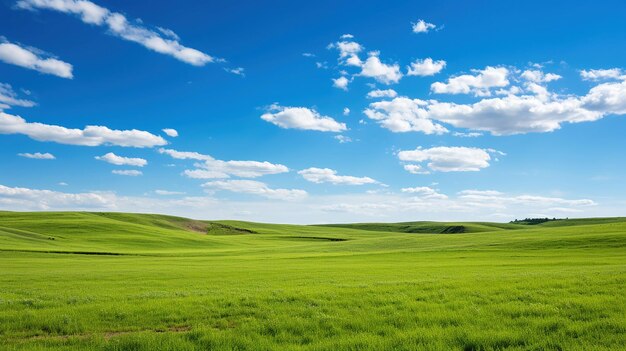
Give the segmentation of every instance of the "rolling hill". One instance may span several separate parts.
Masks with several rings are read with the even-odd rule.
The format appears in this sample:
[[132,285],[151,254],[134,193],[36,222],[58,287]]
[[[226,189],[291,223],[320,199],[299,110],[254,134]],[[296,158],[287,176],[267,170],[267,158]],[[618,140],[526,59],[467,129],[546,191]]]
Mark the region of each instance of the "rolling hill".
[[350,350],[584,350],[617,350],[626,348],[626,300],[622,289],[626,284],[626,218],[576,219],[533,225],[419,222],[301,226],[228,221],[201,221],[169,216],[119,213],[57,212],[0,212],[0,349],[13,350]]

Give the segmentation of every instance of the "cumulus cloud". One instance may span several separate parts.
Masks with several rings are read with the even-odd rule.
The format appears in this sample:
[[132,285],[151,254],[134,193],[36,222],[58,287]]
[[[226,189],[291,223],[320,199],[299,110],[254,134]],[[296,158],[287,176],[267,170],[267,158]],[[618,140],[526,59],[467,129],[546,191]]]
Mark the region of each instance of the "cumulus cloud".
[[143,25],[141,21],[130,21],[123,15],[100,6],[90,1],[84,0],[20,0],[16,3],[18,8],[31,10],[42,9],[51,10],[78,16],[84,23],[106,27],[110,33],[123,39],[137,43],[153,51],[171,56],[183,62],[196,66],[201,66],[216,61],[215,58],[199,50],[180,45],[178,36],[171,30],[161,28],[151,29]]
[[244,161],[234,160],[228,161],[218,160],[208,155],[201,154],[196,152],[180,151],[162,148],[157,151],[162,154],[166,154],[176,159],[190,159],[200,161],[193,165],[197,168],[193,170],[186,170],[182,173],[190,178],[203,179],[228,178],[232,176],[247,178],[254,178],[266,175],[285,173],[289,171],[287,166],[280,164],[275,164],[265,161]]
[[590,111],[587,115],[579,119],[572,118],[568,119],[568,122],[574,122],[597,119],[602,117],[606,114],[616,114],[621,115],[626,114],[626,81],[619,82],[603,83],[591,88],[589,92],[579,100],[585,110]]
[[595,81],[613,79],[626,79],[623,69],[619,68],[613,68],[611,69],[599,69],[581,70],[580,74],[583,80],[588,80]]
[[139,176],[143,174],[141,171],[135,170],[113,170],[112,173],[117,175],[130,176]]
[[384,90],[376,89],[378,90],[373,90],[369,92],[368,91],[367,97],[370,98],[394,98],[398,95],[396,91],[392,89],[388,89]]
[[446,61],[440,60],[435,61],[431,58],[424,59],[419,59],[411,63],[410,66],[407,66],[407,76],[430,76],[434,75],[438,73],[444,69],[446,65]]
[[125,165],[132,166],[143,167],[148,164],[147,160],[140,158],[132,158],[119,156],[113,153],[114,152],[110,152],[102,156],[96,156],[95,159],[107,162],[108,163],[116,165]]
[[402,167],[411,174],[430,174],[430,172],[429,171],[424,169],[422,166],[414,164],[407,164]]
[[358,55],[363,49],[362,45],[354,41],[348,41],[344,40],[328,45],[328,49],[335,48],[339,51],[339,59],[340,63],[347,65],[360,66],[361,61],[358,57]]
[[162,129],[163,132],[170,137],[178,137],[178,135],[179,135],[177,130],[169,128],[164,128],[166,129]]
[[436,28],[436,25],[425,21],[422,18],[415,23],[412,23],[412,29],[413,33],[427,33],[431,30]]
[[[505,97],[484,99],[472,104],[441,103],[437,102],[433,103],[427,107],[429,117],[456,127],[490,132],[495,135],[507,135],[534,132],[549,132],[560,128],[561,124],[565,122],[574,123],[597,120],[602,117],[602,113],[584,108],[580,100],[574,97],[558,98],[549,100],[533,95],[526,95],[520,96],[510,95]],[[598,92],[597,107],[606,106],[606,94]]]
[[547,73],[547,74],[540,70],[525,70],[520,76],[530,82],[539,83],[547,83],[552,81],[557,80],[562,78],[562,76],[555,74],[551,73]]
[[[476,102],[466,103],[443,102],[435,100],[413,100],[403,97],[392,100],[373,103],[364,111],[367,116],[377,121],[384,127],[395,132],[420,131],[424,128],[414,126],[415,120],[431,129],[431,124],[446,129],[437,123],[448,124],[457,128],[469,129],[473,132],[484,131],[496,135],[509,135],[536,132],[549,132],[560,129],[563,124],[595,121],[612,114],[619,115],[626,114],[626,81],[619,80],[602,83],[592,87],[586,95],[561,95],[550,91],[544,84],[559,78],[536,70],[527,70],[512,79],[525,81],[522,87],[512,86],[504,92],[502,88],[495,93],[502,97],[483,97]],[[487,78],[486,71],[499,71],[488,67],[475,76],[468,76],[458,81],[462,76],[451,78],[446,85],[447,92],[473,92],[477,95],[490,95],[493,87],[505,84],[511,71],[504,68],[498,73],[494,73],[492,78]],[[461,136],[473,136],[465,134],[455,134]]]
[[23,47],[13,43],[7,42],[0,42],[0,61],[40,72],[41,73],[49,74],[64,78],[73,79],[72,65],[66,62],[50,57],[44,57],[41,50]]
[[296,189],[274,189],[269,187],[263,182],[248,180],[227,180],[225,181],[214,181],[205,183],[201,186],[210,191],[221,190],[239,193],[257,195],[271,199],[286,200],[295,200],[303,198],[307,196],[307,191]]
[[494,67],[488,66],[482,70],[472,70],[474,75],[468,74],[456,76],[448,79],[447,83],[436,82],[431,85],[431,90],[435,93],[441,94],[445,93],[450,94],[465,94],[472,93],[476,96],[490,96],[490,88],[509,86],[509,79],[508,81],[509,70],[504,67]]
[[343,110],[343,114],[344,116],[348,116],[350,113],[350,109],[347,107],[346,106]]
[[490,152],[497,152],[496,150],[475,148],[471,147],[435,147],[428,149],[418,148],[414,150],[407,150],[398,152],[398,158],[403,161],[421,163],[426,162],[429,169],[435,171],[448,172],[471,171],[478,171],[484,168],[489,167],[491,158]]
[[409,193],[417,196],[424,199],[447,199],[448,197],[447,195],[439,193],[438,191],[432,188],[428,187],[411,187],[407,188],[403,188],[400,190],[404,193]]
[[347,130],[345,123],[341,123],[328,116],[323,116],[315,110],[304,107],[285,107],[274,104],[270,106],[267,112],[261,116],[261,119],[286,129],[292,129],[311,130],[327,132],[339,132]]
[[285,173],[290,170],[285,166],[280,164],[275,164],[265,161],[261,162],[257,161],[234,161],[208,160],[203,163],[196,163],[197,170],[185,170],[184,174],[190,178],[203,179],[226,178],[233,176],[245,178],[254,178],[274,174]]
[[[24,99],[20,99],[17,94],[13,89],[11,85],[6,83],[0,83],[0,105],[4,104],[10,106],[28,107],[32,107],[36,105],[35,102],[28,100]],[[0,110],[2,109],[0,106]]]
[[433,122],[428,113],[424,108],[429,102],[417,99],[411,99],[404,97],[398,97],[390,101],[380,101],[372,103],[369,106],[364,112],[367,117],[376,121],[384,128],[391,130],[393,132],[408,132],[413,131],[422,132],[426,134],[442,134],[447,132],[447,129],[441,125]]
[[381,61],[376,52],[373,52],[361,65],[362,69],[359,76],[370,77],[383,84],[390,84],[399,82],[403,75],[400,71],[400,66],[397,64],[386,64]]
[[335,87],[346,91],[348,90],[348,85],[350,82],[350,80],[344,76],[341,76],[341,77],[334,79],[332,79],[334,88]]
[[379,182],[369,177],[363,177],[347,176],[337,175],[337,171],[327,168],[313,168],[315,167],[302,170],[298,172],[305,180],[315,183],[329,183],[337,185],[355,185],[374,184]]
[[[399,64],[390,64],[384,63],[380,60],[378,51],[370,51],[366,60],[364,61],[358,56],[365,48],[356,41],[350,40],[354,37],[342,37],[342,39],[351,39],[349,40],[344,40],[327,45],[329,49],[336,49],[340,52],[338,60],[340,65],[350,67],[357,67],[362,70],[358,73],[352,75],[372,78],[381,83],[386,84],[398,83],[403,76],[401,72]],[[346,77],[334,79],[335,87],[346,89],[348,84],[351,80]],[[347,75],[347,72],[341,71],[343,75]]]
[[41,153],[38,152],[34,153],[19,153],[18,156],[19,156],[32,159],[39,159],[52,160],[57,158],[52,154],[50,153]]
[[37,141],[54,142],[62,144],[89,146],[112,145],[127,147],[151,147],[168,144],[163,138],[145,131],[137,130],[113,130],[103,126],[87,126],[83,129],[72,129],[56,125],[51,125],[34,122],[28,122],[20,116],[11,115],[0,111],[0,134],[18,134],[25,135]]

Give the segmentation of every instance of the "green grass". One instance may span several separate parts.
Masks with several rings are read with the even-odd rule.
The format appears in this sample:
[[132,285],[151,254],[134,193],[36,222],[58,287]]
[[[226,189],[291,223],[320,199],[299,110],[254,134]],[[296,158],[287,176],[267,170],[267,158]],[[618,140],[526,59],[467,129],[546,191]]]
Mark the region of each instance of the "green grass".
[[[166,216],[105,213],[24,213],[0,212],[0,350],[461,350],[626,350],[626,218],[557,221],[533,226],[486,223],[443,223],[425,222],[320,226],[274,225],[231,221],[205,222]],[[464,233],[442,235],[442,228],[464,227]]]

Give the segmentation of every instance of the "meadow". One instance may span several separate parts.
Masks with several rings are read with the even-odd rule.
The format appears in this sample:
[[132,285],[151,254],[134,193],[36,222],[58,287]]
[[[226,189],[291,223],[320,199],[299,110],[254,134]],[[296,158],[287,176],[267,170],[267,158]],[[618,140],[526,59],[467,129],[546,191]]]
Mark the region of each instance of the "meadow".
[[53,212],[26,213],[0,212],[0,350],[13,350],[626,350],[626,218],[563,220],[534,225],[491,223],[447,223],[427,222],[308,226],[265,224],[229,221],[209,222],[167,216],[113,213]]

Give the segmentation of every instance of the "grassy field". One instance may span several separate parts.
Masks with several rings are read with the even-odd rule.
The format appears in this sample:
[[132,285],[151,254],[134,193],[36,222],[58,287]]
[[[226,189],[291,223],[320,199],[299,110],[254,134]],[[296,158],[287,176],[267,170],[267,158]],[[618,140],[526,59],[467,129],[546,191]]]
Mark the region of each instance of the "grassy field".
[[0,350],[459,350],[626,350],[626,218],[554,221],[535,226],[486,223],[445,223],[423,222],[326,226],[272,225],[230,221],[205,222],[165,216],[103,213],[24,213],[0,212]]

